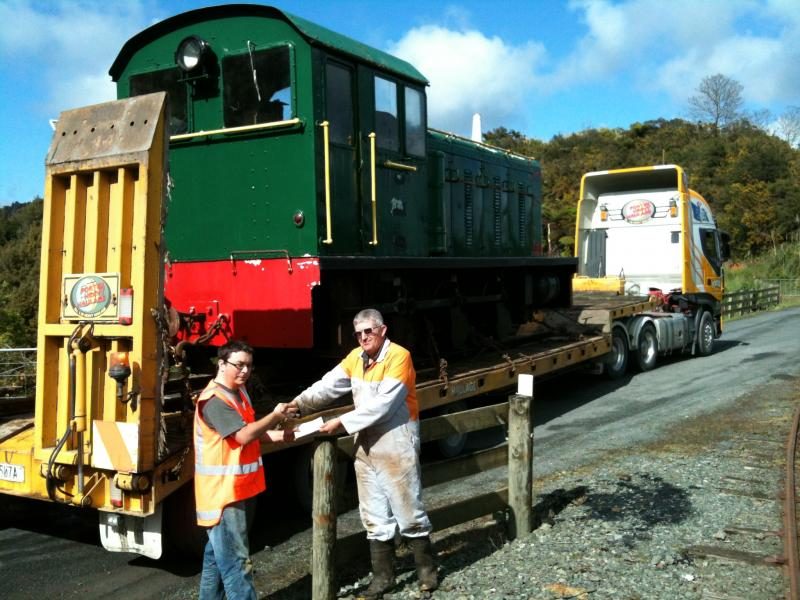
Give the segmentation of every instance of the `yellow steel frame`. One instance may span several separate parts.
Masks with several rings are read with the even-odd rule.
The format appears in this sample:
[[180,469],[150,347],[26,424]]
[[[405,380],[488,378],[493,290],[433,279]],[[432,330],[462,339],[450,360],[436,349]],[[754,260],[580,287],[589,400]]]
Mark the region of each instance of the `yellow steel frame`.
[[625,279],[618,276],[609,276],[597,278],[593,278],[576,275],[572,281],[572,286],[573,292],[610,292],[619,295],[623,295],[624,291]]
[[[0,481],[0,491],[25,496],[49,498],[44,473],[51,462],[68,475],[58,482],[56,500],[111,509],[109,495],[115,471],[92,466],[97,440],[93,440],[93,421],[133,425],[137,438],[126,446],[132,450],[135,472],[152,475],[158,461],[161,395],[160,366],[160,335],[152,311],[161,309],[163,293],[162,236],[166,170],[165,94],[159,93],[61,113],[49,152],[46,170],[41,262],[34,427],[1,442],[5,462],[25,467],[25,482]],[[61,318],[62,278],[66,274],[119,273],[121,287],[134,289],[132,325],[79,322]],[[116,382],[107,375],[110,353],[128,351],[132,373],[125,385],[122,400],[118,399]],[[123,511],[135,514],[152,514],[156,501],[152,487],[140,493],[124,493]],[[70,380],[70,356],[75,358],[75,383]],[[54,452],[61,437],[67,439],[56,457]],[[74,342],[76,334],[86,343],[79,348]]]

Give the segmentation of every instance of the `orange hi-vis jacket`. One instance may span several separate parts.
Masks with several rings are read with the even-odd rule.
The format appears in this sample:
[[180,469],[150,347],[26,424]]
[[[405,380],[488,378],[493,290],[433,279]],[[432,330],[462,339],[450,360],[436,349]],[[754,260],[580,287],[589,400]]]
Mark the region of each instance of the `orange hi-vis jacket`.
[[234,434],[223,438],[204,421],[202,414],[203,407],[208,400],[215,396],[236,410],[241,416],[245,423],[255,422],[255,413],[246,390],[239,388],[239,400],[229,391],[212,380],[201,394],[197,402],[194,421],[194,431],[196,515],[198,526],[213,527],[219,522],[224,508],[233,503],[255,496],[266,488],[259,440],[255,440],[244,446],[236,442]]

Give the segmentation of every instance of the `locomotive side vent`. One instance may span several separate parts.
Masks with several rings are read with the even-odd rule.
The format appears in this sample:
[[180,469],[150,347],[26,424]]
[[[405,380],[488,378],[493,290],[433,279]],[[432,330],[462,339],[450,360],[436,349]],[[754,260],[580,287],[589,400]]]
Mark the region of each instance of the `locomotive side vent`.
[[494,227],[494,242],[496,247],[500,247],[502,243],[501,216],[501,198],[500,177],[494,177],[493,182],[493,205]]
[[473,188],[472,183],[465,181],[464,188],[465,199],[464,206],[465,243],[466,247],[472,247],[473,243]]
[[521,185],[519,186],[518,195],[519,219],[518,221],[519,225],[519,241],[521,246],[527,247],[528,243],[528,239],[527,230],[528,230],[527,215],[524,190]]

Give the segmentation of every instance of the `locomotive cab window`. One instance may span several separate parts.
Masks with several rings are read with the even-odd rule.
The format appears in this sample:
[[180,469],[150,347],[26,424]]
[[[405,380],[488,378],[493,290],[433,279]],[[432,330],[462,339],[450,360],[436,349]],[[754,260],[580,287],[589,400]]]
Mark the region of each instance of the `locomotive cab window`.
[[187,113],[187,96],[186,85],[183,80],[183,73],[177,68],[168,69],[135,75],[130,80],[130,96],[137,96],[162,91],[167,92],[169,107],[169,133],[173,135],[188,132]]
[[418,156],[425,156],[425,124],[424,97],[421,91],[410,87],[405,87],[405,146],[407,154]]
[[354,120],[352,98],[352,79],[350,70],[334,63],[327,63],[326,68],[326,102],[327,118],[330,124],[330,142],[353,146],[353,124]]
[[425,99],[422,90],[402,85],[375,75],[374,82],[374,100],[375,104],[374,127],[377,146],[381,149],[399,153],[403,152],[407,155],[424,156],[426,127],[425,116]]
[[280,121],[292,118],[291,58],[289,45],[259,50],[251,48],[245,53],[225,57],[222,61],[222,73],[224,85],[223,99],[224,103],[224,123],[226,127],[232,127]]
[[376,76],[374,80],[375,102],[375,123],[376,143],[379,148],[399,152],[399,128],[398,117],[397,84],[383,78]]

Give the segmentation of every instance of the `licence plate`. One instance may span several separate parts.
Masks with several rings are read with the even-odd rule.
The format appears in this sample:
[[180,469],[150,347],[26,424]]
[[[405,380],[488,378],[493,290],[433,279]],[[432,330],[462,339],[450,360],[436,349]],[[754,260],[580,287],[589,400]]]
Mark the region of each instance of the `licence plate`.
[[24,482],[24,477],[25,471],[23,466],[5,463],[0,463],[0,480],[18,483]]

